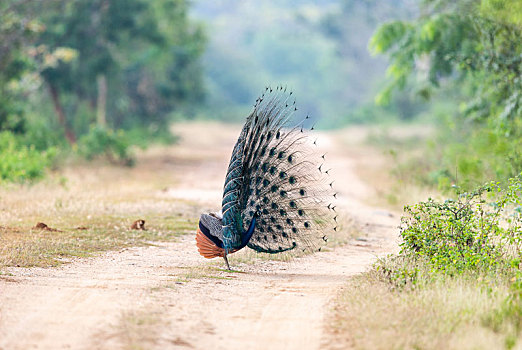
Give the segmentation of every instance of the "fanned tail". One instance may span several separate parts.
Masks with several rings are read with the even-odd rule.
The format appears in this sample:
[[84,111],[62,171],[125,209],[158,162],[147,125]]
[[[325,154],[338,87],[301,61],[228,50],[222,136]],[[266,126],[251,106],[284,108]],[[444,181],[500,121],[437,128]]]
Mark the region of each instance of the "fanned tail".
[[332,208],[329,204],[333,193],[327,174],[320,166],[321,158],[313,151],[313,144],[302,127],[302,123],[292,128],[288,127],[289,119],[297,109],[291,93],[287,93],[283,86],[275,89],[267,88],[265,92],[257,101],[242,130],[233,152],[226,178],[223,201],[224,246],[226,251],[239,247],[243,237],[253,218],[257,219],[254,233],[248,243],[249,247],[259,252],[276,253],[297,249],[306,250],[316,250],[327,240],[327,232],[333,228]]

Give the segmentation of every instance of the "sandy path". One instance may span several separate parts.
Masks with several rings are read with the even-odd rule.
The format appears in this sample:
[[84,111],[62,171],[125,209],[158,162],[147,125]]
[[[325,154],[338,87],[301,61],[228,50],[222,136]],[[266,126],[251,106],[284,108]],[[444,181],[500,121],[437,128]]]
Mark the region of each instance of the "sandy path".
[[[12,277],[0,279],[0,349],[110,349],[114,348],[279,349],[315,349],[328,346],[323,333],[323,320],[330,300],[348,276],[362,272],[380,255],[394,249],[398,217],[386,211],[364,205],[362,200],[373,192],[357,177],[354,170],[358,160],[342,154],[336,138],[331,135],[321,135],[319,144],[329,153],[339,196],[339,207],[342,213],[349,213],[357,227],[366,234],[365,238],[335,249],[295,260],[289,263],[254,259],[255,264],[240,264],[231,259],[231,264],[244,273],[224,272],[208,266],[210,262],[198,256],[193,237],[185,236],[179,242],[129,249],[105,254],[98,258],[79,260],[57,269],[11,269]],[[226,163],[236,131],[231,132],[218,140],[202,137],[199,143],[189,136],[195,132],[190,125],[178,129],[185,140],[173,150],[178,156],[189,155],[200,159],[195,166],[183,168],[174,187],[162,195],[197,200],[203,208],[218,207]]]

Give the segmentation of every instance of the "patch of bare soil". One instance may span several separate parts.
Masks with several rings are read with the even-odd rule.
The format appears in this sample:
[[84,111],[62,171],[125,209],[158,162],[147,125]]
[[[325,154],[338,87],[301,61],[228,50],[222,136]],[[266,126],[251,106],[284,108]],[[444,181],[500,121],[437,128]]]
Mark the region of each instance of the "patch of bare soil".
[[[356,175],[355,169],[365,158],[365,153],[352,149],[349,157],[333,134],[320,134],[318,143],[323,153],[327,151],[339,199],[337,204],[341,216],[349,216],[360,233],[357,238],[347,237],[349,244],[287,262],[245,257],[248,252],[240,252],[230,258],[231,266],[238,271],[223,271],[223,261],[210,262],[198,255],[193,236],[185,236],[177,243],[164,243],[107,253],[98,258],[80,259],[59,268],[8,269],[9,279],[0,279],[0,349],[191,349],[316,349],[326,346],[327,340],[323,334],[323,320],[329,306],[329,302],[349,276],[365,271],[377,257],[396,249],[398,216],[391,212],[363,204],[366,199],[376,194]],[[174,171],[172,186],[160,190],[162,195],[196,202],[201,210],[218,209],[220,202],[221,190],[229,156],[239,130],[218,125],[209,128],[201,124],[178,125],[176,132],[182,136],[182,142],[165,154],[159,149],[148,166],[160,167],[167,163]],[[186,163],[170,164],[173,154],[178,159],[187,159]]]

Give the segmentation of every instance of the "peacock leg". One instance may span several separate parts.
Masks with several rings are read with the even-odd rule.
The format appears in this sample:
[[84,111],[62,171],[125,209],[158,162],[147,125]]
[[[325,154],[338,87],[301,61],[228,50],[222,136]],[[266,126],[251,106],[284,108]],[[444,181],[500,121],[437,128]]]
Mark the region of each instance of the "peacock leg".
[[229,264],[226,253],[223,257],[225,261],[227,268],[227,270],[231,270]]

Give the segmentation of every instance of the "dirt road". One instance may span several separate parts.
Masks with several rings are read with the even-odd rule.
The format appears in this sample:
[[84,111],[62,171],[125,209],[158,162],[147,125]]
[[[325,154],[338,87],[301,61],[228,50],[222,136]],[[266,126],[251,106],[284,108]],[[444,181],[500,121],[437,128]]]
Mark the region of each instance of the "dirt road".
[[[10,269],[11,276],[0,279],[0,349],[178,349],[315,349],[328,347],[328,339],[323,333],[325,315],[328,311],[328,303],[349,276],[362,272],[380,255],[395,250],[398,217],[390,212],[364,204],[366,199],[375,194],[356,175],[357,157],[348,156],[335,134],[319,136],[319,146],[328,153],[339,193],[339,207],[343,215],[350,215],[351,224],[363,235],[358,240],[350,239],[349,244],[288,262],[255,258],[251,252],[240,253],[230,261],[233,267],[243,272],[223,272],[221,261],[209,262],[198,255],[193,236],[184,236],[179,242],[159,244],[107,253],[96,258],[80,259],[59,268]],[[237,130],[224,133],[217,139],[209,134],[195,138],[195,125],[178,126],[183,141],[171,150],[178,157],[192,157],[191,165],[180,168],[173,186],[157,195],[197,201],[203,210],[218,208],[226,164]]]

